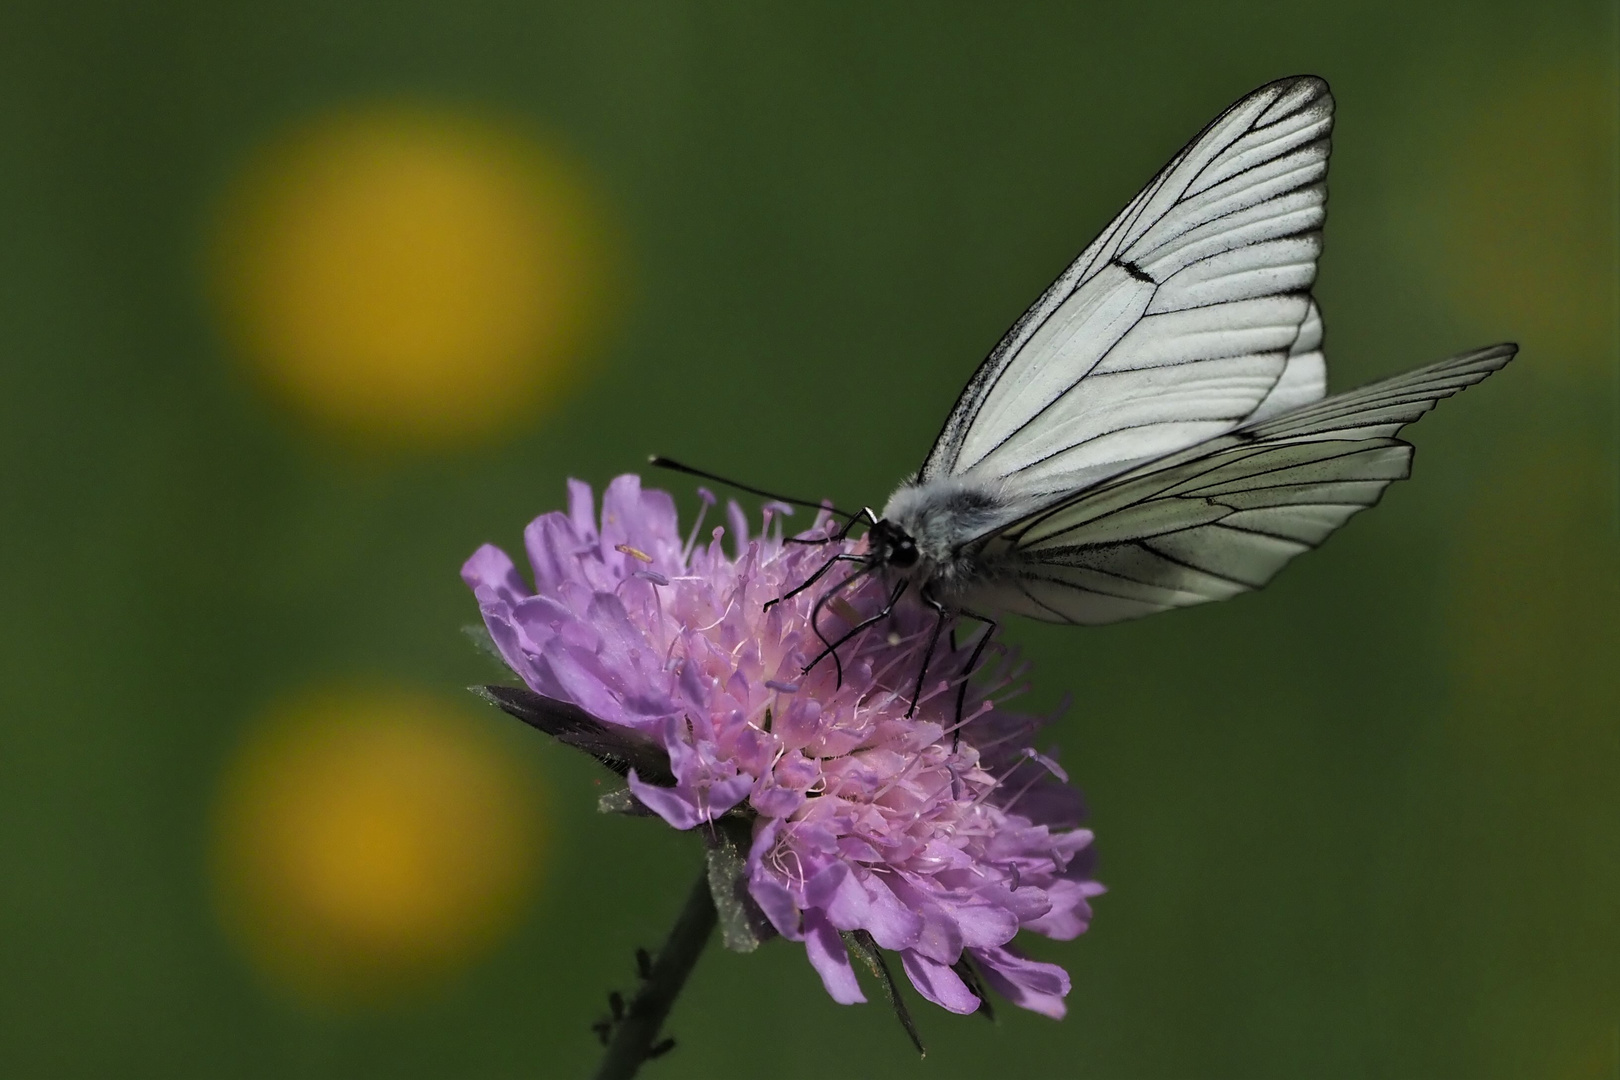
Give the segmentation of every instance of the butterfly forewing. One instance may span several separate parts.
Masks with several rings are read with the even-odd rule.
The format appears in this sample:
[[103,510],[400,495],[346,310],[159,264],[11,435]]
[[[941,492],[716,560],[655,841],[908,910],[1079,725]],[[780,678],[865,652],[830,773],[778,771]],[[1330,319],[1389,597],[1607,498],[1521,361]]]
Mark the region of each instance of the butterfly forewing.
[[952,476],[993,477],[1018,490],[1049,493],[1074,489],[1229,431],[1267,405],[1295,405],[1320,392],[1320,321],[1309,295],[1320,245],[1332,100],[1323,81],[1305,77],[1270,84],[1234,105],[1170,162],[1016,324],[977,372],[955,407],[918,479],[922,482]]
[[1322,398],[1326,391],[1325,357],[1322,351],[1323,327],[1319,310],[1313,302],[1292,346],[1283,372],[1278,381],[1249,417],[1247,422],[1252,423],[1314,402]]

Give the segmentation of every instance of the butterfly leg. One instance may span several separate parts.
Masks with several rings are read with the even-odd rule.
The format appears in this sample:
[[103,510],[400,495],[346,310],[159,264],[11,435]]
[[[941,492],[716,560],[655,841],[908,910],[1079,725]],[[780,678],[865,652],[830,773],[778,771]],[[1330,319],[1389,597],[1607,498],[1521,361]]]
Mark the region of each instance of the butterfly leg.
[[[867,564],[834,587],[827,590],[813,605],[810,617],[812,628],[817,637],[827,649],[817,657],[817,661],[831,651],[835,665],[836,685],[842,686],[842,669],[841,658],[819,626],[819,620],[822,609],[840,590],[877,569],[875,564]],[[807,672],[809,667],[802,669]]]
[[865,561],[865,556],[850,554],[845,553],[833,556],[801,584],[783,595],[767,602],[763,606],[763,610],[767,611],[773,606],[798,595],[808,589],[829,572],[836,563],[849,561],[860,562]]
[[963,609],[958,611],[959,615],[981,622],[986,628],[980,637],[963,672],[957,698],[955,720],[953,727],[953,751],[959,743],[969,677],[975,672],[984,651],[999,625],[996,621],[978,613]]
[[923,689],[925,676],[949,613],[948,609],[936,598],[931,594],[926,585],[918,593],[925,604],[936,612],[936,621],[928,645],[918,671],[917,679],[906,716],[908,719],[914,715]]
[[[885,605],[880,611],[856,624],[835,642],[827,643],[827,647],[802,669],[807,674],[826,656],[831,655],[835,658],[835,667],[839,673],[838,683],[841,687],[841,661],[838,657],[837,648],[866,629],[891,615],[895,607],[909,585],[909,579],[902,579],[896,586]],[[869,571],[863,570],[846,581],[862,576]],[[818,602],[817,609],[826,600],[825,596]],[[829,590],[829,596],[838,590]],[[820,636],[819,626],[816,633]]]

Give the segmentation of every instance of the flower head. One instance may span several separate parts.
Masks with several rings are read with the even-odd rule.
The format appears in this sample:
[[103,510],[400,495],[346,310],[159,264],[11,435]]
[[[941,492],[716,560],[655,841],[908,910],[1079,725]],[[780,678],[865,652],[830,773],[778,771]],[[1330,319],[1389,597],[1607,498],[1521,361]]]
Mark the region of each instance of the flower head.
[[[784,937],[801,942],[830,994],[841,1003],[864,1001],[840,933],[863,932],[878,946],[898,952],[906,975],[923,996],[957,1013],[978,1009],[973,973],[1020,1006],[1061,1017],[1070,982],[1061,967],[1024,958],[1008,945],[1021,928],[1067,940],[1087,929],[1090,898],[1103,890],[1090,878],[1091,832],[1079,827],[1081,800],[1055,762],[1029,745],[1040,721],[1003,710],[988,695],[1009,689],[1019,670],[1001,650],[991,672],[973,679],[959,720],[956,695],[972,650],[943,635],[927,660],[927,677],[913,711],[912,695],[935,629],[935,613],[907,603],[812,667],[824,644],[883,606],[890,586],[871,574],[840,588],[848,572],[771,607],[836,554],[860,554],[863,542],[831,539],[815,545],[783,541],[779,504],[767,505],[762,533],[752,536],[742,510],[730,504],[731,550],[721,527],[699,543],[701,521],[682,539],[672,498],[627,474],[607,486],[599,523],[588,485],[571,481],[569,511],[538,517],[524,533],[535,585],[528,587],[505,552],[486,544],[462,569],[500,654],[534,693],[576,705],[600,722],[637,732],[666,751],[673,785],[628,772],[634,797],[677,829],[691,829],[730,814],[751,823],[745,883],[749,897]],[[824,514],[806,536],[830,536]]]

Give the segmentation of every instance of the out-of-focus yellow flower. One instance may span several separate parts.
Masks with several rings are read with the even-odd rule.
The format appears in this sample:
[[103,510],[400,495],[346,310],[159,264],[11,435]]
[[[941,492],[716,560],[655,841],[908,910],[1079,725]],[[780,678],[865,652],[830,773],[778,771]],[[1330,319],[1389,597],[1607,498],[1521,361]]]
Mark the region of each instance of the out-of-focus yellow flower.
[[479,724],[434,697],[388,688],[321,691],[280,706],[254,730],[226,774],[216,816],[214,863],[221,914],[264,974],[305,1000],[343,1005],[385,999],[455,971],[510,927],[537,869],[540,836],[532,789]]
[[252,159],[224,201],[213,248],[212,274],[229,335],[271,388],[310,417],[369,442],[445,445],[486,434],[536,407],[549,405],[577,375],[589,332],[600,315],[606,250],[599,216],[574,166],[557,149],[492,123],[446,111],[382,107],[332,115],[268,145]]

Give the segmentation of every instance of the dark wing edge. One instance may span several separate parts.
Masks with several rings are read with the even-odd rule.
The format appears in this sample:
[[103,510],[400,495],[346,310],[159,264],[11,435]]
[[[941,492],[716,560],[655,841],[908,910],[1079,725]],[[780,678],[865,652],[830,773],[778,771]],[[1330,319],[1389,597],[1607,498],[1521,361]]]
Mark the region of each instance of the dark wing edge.
[[1518,346],[1506,343],[1476,350],[1267,419],[1079,493],[973,542],[987,579],[974,590],[970,603],[1056,622],[1097,625],[1225,598],[1265,586],[1293,557],[1317,546],[1356,513],[1377,503],[1390,483],[1408,477],[1414,447],[1394,436],[1437,404],[1500,369],[1514,357]]
[[[1294,110],[1325,100],[1331,105],[1331,93],[1325,80],[1313,75],[1294,75],[1269,82],[1240,98],[1208,123],[1175,154],[1063,272],[1013,324],[967,382],[953,406],[915,479],[920,482],[949,474],[976,414],[998,379],[1023,346],[1078,288],[1105,266],[1128,237],[1139,236],[1176,207],[1174,200],[1146,223],[1139,220],[1145,207],[1158,195],[1167,181],[1210,133],[1225,124],[1234,113],[1252,105],[1256,99],[1270,94],[1272,105],[1287,101]],[[1289,92],[1301,87],[1307,92],[1290,101]],[[1274,123],[1269,107],[1260,116]]]

